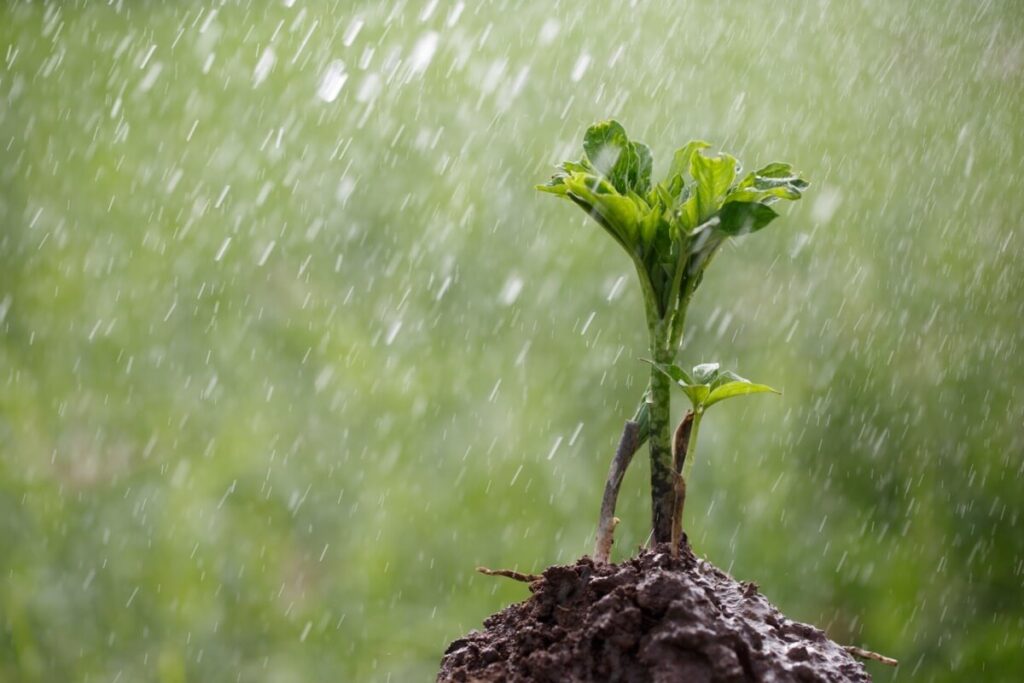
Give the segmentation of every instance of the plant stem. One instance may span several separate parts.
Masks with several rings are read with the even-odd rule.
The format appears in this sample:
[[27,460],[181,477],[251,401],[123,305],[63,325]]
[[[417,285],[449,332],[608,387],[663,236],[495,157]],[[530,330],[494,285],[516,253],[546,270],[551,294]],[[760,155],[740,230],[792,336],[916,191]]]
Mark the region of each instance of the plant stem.
[[[650,447],[652,512],[652,543],[670,542],[674,540],[673,526],[677,526],[677,501],[685,496],[685,482],[680,481],[680,475],[673,464],[672,439],[670,431],[671,397],[671,380],[659,370],[652,368],[649,392],[650,418]],[[656,364],[669,365],[673,363],[682,338],[686,314],[696,282],[685,275],[686,261],[681,257],[671,282],[669,296],[662,309],[642,268],[638,267],[644,289],[644,297],[649,329],[652,356]]]
[[682,340],[687,311],[694,292],[693,286],[689,279],[685,284],[686,291],[682,292],[675,305],[675,313],[672,319],[669,343],[674,355]]
[[614,515],[619,491],[625,473],[635,453],[639,448],[640,425],[635,420],[627,420],[608,474],[601,506],[598,529],[596,536],[594,556],[595,561],[605,563],[609,561],[615,527],[619,521]]
[[[671,405],[671,380],[657,368],[652,368],[650,390],[650,454],[653,543],[670,542],[672,533],[672,523],[675,495],[675,477],[672,465],[672,454],[669,424]],[[670,329],[667,320],[661,320],[651,328],[652,354],[656,363],[672,364],[675,354],[669,343]]]
[[686,484],[681,472],[685,463],[690,433],[693,421],[693,411],[688,411],[674,433],[673,438],[673,471],[675,479],[675,501],[674,505],[671,546],[672,557],[678,557],[682,538],[682,516],[686,493]]
[[674,438],[673,471],[675,490],[674,506],[672,517],[671,542],[671,550],[673,558],[678,556],[682,533],[682,524],[687,486],[694,459],[697,436],[704,411],[702,407],[697,407],[692,411],[688,412],[678,427]]

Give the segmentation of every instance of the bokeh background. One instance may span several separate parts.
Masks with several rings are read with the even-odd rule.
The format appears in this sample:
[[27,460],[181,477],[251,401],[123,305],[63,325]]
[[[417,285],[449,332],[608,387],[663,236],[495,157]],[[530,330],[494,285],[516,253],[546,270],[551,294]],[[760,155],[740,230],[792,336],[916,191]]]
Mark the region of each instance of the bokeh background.
[[[707,419],[686,510],[696,551],[761,589],[791,616],[825,627],[832,637],[901,658],[898,671],[868,665],[879,680],[1015,680],[1024,666],[1024,265],[1024,176],[1024,11],[1018,2],[427,2],[6,2],[0,13],[0,681],[430,681],[446,643],[527,592],[522,585],[474,574],[477,565],[536,571],[589,551],[607,460],[645,385],[646,329],[628,259],[581,212],[532,190],[562,158],[576,158],[585,126],[612,115],[655,150],[657,174],[682,142],[705,137],[753,167],[774,160],[793,161],[815,184],[769,231],[735,242],[715,261],[691,311],[683,362],[718,361],[785,393],[727,403]],[[643,544],[649,523],[646,458],[638,458],[623,487],[616,558]]]

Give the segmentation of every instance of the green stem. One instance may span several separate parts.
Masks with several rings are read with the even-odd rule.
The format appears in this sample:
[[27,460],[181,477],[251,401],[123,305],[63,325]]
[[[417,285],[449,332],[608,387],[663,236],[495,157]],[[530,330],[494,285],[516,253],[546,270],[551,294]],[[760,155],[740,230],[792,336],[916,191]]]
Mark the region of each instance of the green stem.
[[[648,396],[649,406],[649,435],[652,511],[652,543],[671,542],[677,495],[676,488],[677,475],[672,460],[672,439],[670,426],[671,406],[671,380],[663,373],[652,367]],[[671,281],[668,300],[660,301],[640,259],[635,259],[643,290],[651,344],[651,354],[655,363],[666,365],[674,363],[682,336],[687,309],[693,294],[693,280],[684,275],[686,260],[681,257]]]
[[[657,369],[652,368],[650,386],[650,428],[649,437],[652,507],[652,530],[654,543],[670,542],[672,533],[672,521],[675,495],[669,422],[671,407],[671,384],[669,378]],[[670,345],[670,331],[667,320],[661,320],[651,327],[652,354],[656,363],[670,364],[674,361],[675,351]]]
[[635,267],[641,287],[645,309],[645,314],[648,325],[652,350],[656,342],[655,338],[656,334],[655,330],[662,317],[659,308],[658,298],[642,260],[639,255],[634,254],[633,259]]
[[671,347],[674,351],[678,349],[682,339],[687,311],[694,292],[692,283],[693,279],[688,279],[683,286],[685,290],[681,292],[676,304],[671,326],[670,341]]

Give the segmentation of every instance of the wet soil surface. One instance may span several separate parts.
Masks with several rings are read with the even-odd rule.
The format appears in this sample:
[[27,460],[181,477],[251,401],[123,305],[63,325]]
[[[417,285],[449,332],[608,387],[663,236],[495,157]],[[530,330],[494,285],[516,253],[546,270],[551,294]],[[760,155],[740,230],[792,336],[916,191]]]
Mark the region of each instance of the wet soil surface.
[[621,681],[626,682],[871,681],[863,666],[819,629],[787,619],[752,584],[738,582],[687,550],[674,560],[665,546],[642,553],[620,564],[597,564],[585,557],[572,566],[550,566],[530,587],[532,597],[486,619],[484,632],[474,631],[450,644],[443,658],[438,682],[512,682]]

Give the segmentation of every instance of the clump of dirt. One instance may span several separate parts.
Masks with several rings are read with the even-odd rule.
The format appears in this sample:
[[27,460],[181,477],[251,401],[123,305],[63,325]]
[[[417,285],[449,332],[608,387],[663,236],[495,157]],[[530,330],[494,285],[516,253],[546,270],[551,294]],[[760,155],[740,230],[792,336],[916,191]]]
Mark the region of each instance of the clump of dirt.
[[475,631],[453,642],[444,653],[438,682],[528,682],[605,681],[638,682],[871,681],[861,664],[817,628],[787,619],[752,584],[738,582],[706,561],[696,558],[688,548],[674,560],[666,543],[619,564],[598,564],[585,557],[570,566],[552,566],[530,585],[532,597],[486,619],[484,632]]

